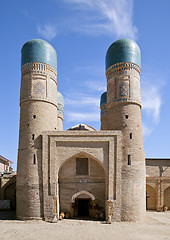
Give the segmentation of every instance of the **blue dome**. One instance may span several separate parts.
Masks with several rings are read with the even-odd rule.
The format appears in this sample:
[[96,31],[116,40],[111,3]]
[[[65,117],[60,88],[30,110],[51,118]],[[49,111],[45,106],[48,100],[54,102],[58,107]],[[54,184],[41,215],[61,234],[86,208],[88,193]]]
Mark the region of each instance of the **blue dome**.
[[64,98],[62,94],[58,91],[58,104],[65,106],[64,105]]
[[105,105],[103,104],[107,104],[107,92],[105,92],[101,95],[100,102],[100,106]]
[[127,39],[122,39],[115,41],[109,48],[106,55],[106,70],[111,66],[117,63],[124,62],[131,62],[137,64],[140,68],[141,66],[141,55],[139,46],[133,40]]
[[49,64],[51,66],[55,69],[57,70],[57,57],[55,49],[47,42],[43,40],[39,39],[34,39],[25,43],[22,48],[21,53],[21,66],[22,66],[27,63],[33,62],[37,62]]

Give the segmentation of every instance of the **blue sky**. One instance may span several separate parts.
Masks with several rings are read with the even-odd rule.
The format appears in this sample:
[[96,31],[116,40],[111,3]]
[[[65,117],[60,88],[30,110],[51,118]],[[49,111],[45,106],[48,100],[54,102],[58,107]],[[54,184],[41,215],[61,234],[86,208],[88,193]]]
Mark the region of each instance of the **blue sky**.
[[108,47],[116,40],[122,38],[129,38],[135,40],[141,49],[142,57],[141,85],[142,97],[142,114],[144,137],[144,145],[146,157],[165,158],[170,158],[170,152],[169,148],[170,138],[170,129],[169,125],[170,113],[170,93],[169,89],[170,75],[170,33],[169,29],[170,23],[170,17],[169,13],[170,5],[170,0],[143,0],[141,1],[133,0],[20,0],[1,1],[0,18],[1,71],[0,118],[0,154],[14,162],[14,169],[16,168],[19,128],[19,118],[20,72],[20,67],[21,49],[23,44],[30,39],[41,38],[52,44],[56,50],[58,61],[58,90],[63,94],[65,99],[64,130],[79,123],[85,123],[92,126],[98,130],[100,129],[100,111],[99,104],[101,95],[106,89],[107,84],[105,74],[105,57]]

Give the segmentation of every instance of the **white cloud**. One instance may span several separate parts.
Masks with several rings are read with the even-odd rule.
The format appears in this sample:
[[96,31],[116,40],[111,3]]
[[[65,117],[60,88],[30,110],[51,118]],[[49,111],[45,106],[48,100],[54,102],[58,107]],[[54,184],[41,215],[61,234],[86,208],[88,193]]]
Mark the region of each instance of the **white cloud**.
[[79,123],[88,122],[99,122],[100,120],[100,97],[98,97],[95,93],[95,95],[90,93],[89,95],[88,93],[84,94],[81,90],[81,86],[79,92],[71,91],[70,89],[68,97],[66,94],[65,99],[65,109],[64,118],[66,121],[67,122],[74,122],[74,124]]
[[104,82],[98,82],[90,81],[86,81],[84,84],[84,86],[88,87],[88,88],[97,92],[105,92],[107,90],[106,83],[107,82],[102,81]]
[[84,77],[86,80],[81,82],[80,85],[84,87],[86,87],[86,89],[95,92],[100,92],[102,93],[106,91],[107,87],[107,81],[105,75],[105,70],[103,65],[99,65],[92,63],[86,65],[80,66],[80,65],[75,67],[74,70],[75,73],[78,74],[83,72]]
[[146,70],[145,75],[146,76],[141,76],[141,86],[142,104],[142,108],[143,128],[143,132],[144,136],[148,136],[152,133],[159,123],[160,119],[161,108],[162,104],[161,87],[158,83],[157,85],[157,78],[159,79],[158,72],[156,76],[155,77],[155,73],[148,73]]
[[144,87],[142,93],[142,103],[143,109],[146,113],[152,117],[152,120],[157,123],[159,122],[160,115],[161,101],[161,97],[158,88],[150,84],[148,84],[147,87]]
[[[97,34],[95,33],[102,34],[114,34],[118,37],[128,37],[135,40],[137,33],[137,28],[133,24],[132,18],[133,14],[133,0],[64,0],[64,1],[74,5],[76,8],[75,10],[85,11],[83,12],[87,14],[87,18],[84,14],[82,19],[79,15],[79,20],[73,27],[72,25],[73,30],[78,31],[82,33]],[[94,13],[91,12],[94,11]]]
[[142,125],[143,130],[143,134],[144,136],[148,136],[152,133],[153,129],[154,128],[148,127],[147,124],[146,126],[144,122]]
[[38,34],[39,34],[45,38],[45,39],[50,40],[54,39],[56,37],[57,33],[56,27],[54,25],[48,24],[44,24],[44,26],[42,26],[38,25],[37,28]]
[[[162,104],[162,93],[161,95],[162,90],[161,90],[165,83],[165,81],[166,77],[161,73],[157,72],[159,71],[154,70],[150,67],[149,69],[145,67],[144,68],[144,76],[142,73],[141,78],[141,90],[142,102],[143,112],[145,116],[145,120],[147,117],[149,121],[150,119],[150,123],[158,124],[160,119],[161,108]],[[161,78],[161,83],[160,81]]]
[[95,107],[99,107],[99,99],[97,98],[91,97],[87,97],[77,96],[73,98],[66,97],[65,100],[65,105],[68,104],[66,105],[70,105],[74,106],[73,105],[78,107],[79,105],[79,107],[88,106]]
[[100,120],[100,113],[98,112],[88,112],[90,113],[84,112],[86,113],[77,112],[67,111],[66,114],[66,121],[71,122],[79,122],[77,123],[84,122],[99,122]]

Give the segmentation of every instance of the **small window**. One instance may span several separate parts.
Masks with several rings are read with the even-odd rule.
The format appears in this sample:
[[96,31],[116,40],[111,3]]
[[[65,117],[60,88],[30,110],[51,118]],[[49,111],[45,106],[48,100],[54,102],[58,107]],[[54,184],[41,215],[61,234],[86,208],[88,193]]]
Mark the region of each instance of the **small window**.
[[128,119],[128,115],[125,115],[125,118]]
[[88,158],[76,158],[76,175],[88,175]]
[[36,117],[36,115],[33,115],[34,120]]
[[33,158],[33,164],[36,164],[36,157],[34,153]]
[[132,133],[130,133],[130,139],[132,139]]
[[35,138],[35,134],[32,134],[32,140],[36,139]]
[[128,165],[131,165],[131,155],[129,153],[128,158]]

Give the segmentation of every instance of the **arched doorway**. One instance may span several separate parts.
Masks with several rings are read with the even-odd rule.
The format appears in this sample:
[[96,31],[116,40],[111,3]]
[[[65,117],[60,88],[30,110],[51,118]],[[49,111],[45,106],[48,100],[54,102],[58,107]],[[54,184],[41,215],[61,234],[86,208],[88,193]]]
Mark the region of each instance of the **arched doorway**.
[[73,217],[94,218],[94,206],[95,196],[92,194],[84,190],[78,192],[73,195],[71,199],[72,207],[72,215]]
[[164,194],[164,206],[167,206],[169,211],[170,209],[170,187],[169,187],[165,189]]
[[92,156],[83,152],[79,154],[72,157],[61,165],[58,176],[59,182],[59,211],[66,213],[72,218],[83,217],[96,218],[100,218],[100,216],[104,216],[105,210],[105,170],[101,163]]
[[146,185],[146,209],[149,210],[156,210],[156,190],[152,187],[150,185]]

